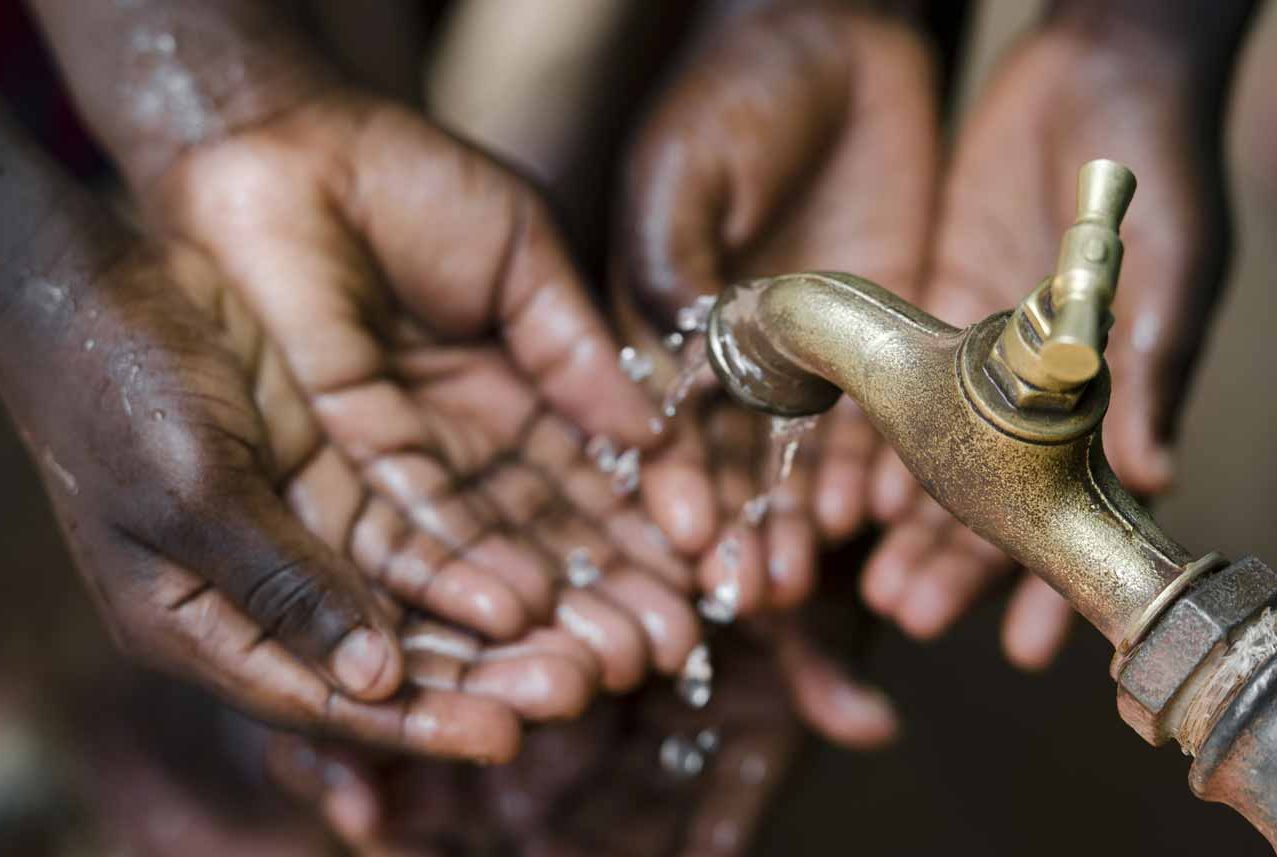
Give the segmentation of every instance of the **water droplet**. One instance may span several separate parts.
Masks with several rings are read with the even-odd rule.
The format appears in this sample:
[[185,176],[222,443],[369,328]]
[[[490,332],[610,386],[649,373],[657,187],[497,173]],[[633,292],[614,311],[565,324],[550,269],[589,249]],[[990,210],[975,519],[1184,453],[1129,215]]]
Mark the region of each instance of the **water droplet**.
[[684,333],[697,332],[704,332],[707,327],[710,313],[716,303],[716,297],[707,295],[698,297],[692,304],[679,310],[677,316],[677,328]]
[[678,779],[693,779],[704,770],[705,760],[703,753],[694,742],[682,735],[674,734],[665,738],[660,746],[659,758],[662,769]]
[[649,356],[638,351],[630,345],[620,349],[619,360],[619,367],[633,382],[641,382],[650,377],[654,369],[653,361]]
[[682,701],[695,708],[704,708],[711,699],[713,672],[708,647],[702,642],[690,652],[680,673],[677,684],[677,691]]
[[738,611],[740,590],[739,585],[734,582],[728,582],[717,585],[712,592],[704,596],[698,601],[697,608],[702,617],[711,622],[724,625],[732,623],[735,619]]
[[771,494],[761,494],[747,501],[742,509],[742,518],[749,526],[756,527],[760,525],[766,517],[770,509],[771,499]]
[[659,417],[650,418],[648,425],[649,429],[653,435],[660,435],[664,432],[665,426],[665,421]]
[[165,411],[158,409],[152,411],[151,416],[152,420],[159,422],[163,422],[166,418]]
[[96,343],[94,339],[88,339],[84,344],[84,349],[86,352],[90,352],[94,350]]
[[696,736],[695,741],[698,747],[706,754],[713,754],[717,752],[721,745],[721,739],[717,730],[710,728],[701,730]]
[[580,546],[570,551],[565,562],[565,571],[569,584],[577,588],[588,587],[600,579],[602,572],[593,561],[588,549]]
[[742,547],[739,539],[735,536],[728,536],[720,541],[716,549],[716,556],[727,570],[732,571],[740,570]]
[[699,381],[707,376],[712,377],[709,367],[707,351],[704,345],[704,338],[699,336],[691,341],[682,355],[682,364],[678,372],[667,388],[661,404],[661,411],[666,418],[673,418],[677,413],[678,408],[689,396]]
[[613,477],[613,491],[619,495],[627,495],[636,490],[639,484],[641,475],[641,452],[635,448],[629,448],[616,458]]
[[665,336],[662,341],[663,346],[668,350],[674,352],[678,351],[684,345],[684,337],[682,333],[676,331]]
[[617,454],[614,446],[609,438],[601,435],[591,438],[585,449],[587,457],[594,461],[597,468],[604,473],[613,473],[617,466]]
[[56,460],[51,449],[46,447],[43,452],[42,458],[48,468],[64,486],[68,493],[74,496],[78,494],[78,481],[74,475]]

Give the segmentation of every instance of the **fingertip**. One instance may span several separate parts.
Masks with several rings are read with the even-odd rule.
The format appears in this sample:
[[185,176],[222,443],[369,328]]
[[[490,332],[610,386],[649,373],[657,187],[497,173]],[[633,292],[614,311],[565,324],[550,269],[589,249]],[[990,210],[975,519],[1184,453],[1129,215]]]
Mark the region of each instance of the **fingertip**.
[[667,536],[675,549],[684,554],[695,555],[707,550],[717,524],[713,489],[706,473],[694,464],[682,462],[669,462],[650,465],[643,481],[643,499],[645,508],[653,520]]
[[900,520],[911,508],[919,490],[916,480],[893,450],[884,449],[873,469],[871,478],[869,507],[872,515],[879,522],[890,523]]
[[767,521],[767,552],[768,606],[774,609],[787,609],[799,605],[811,592],[816,582],[816,536],[812,524],[806,517],[782,513],[771,518]]
[[365,701],[377,701],[392,695],[403,682],[403,657],[397,642],[379,630],[362,627],[357,628],[340,641],[331,657],[331,673],[344,692],[357,699]]
[[1065,644],[1072,621],[1073,610],[1066,600],[1038,578],[1027,575],[1012,596],[1003,625],[1001,636],[1003,650],[1008,660],[1016,667],[1029,672],[1044,671],[1053,661]]
[[851,536],[861,524],[865,514],[864,480],[864,467],[861,463],[833,460],[822,464],[817,480],[814,502],[815,517],[823,537],[830,541],[841,541]]
[[340,762],[328,762],[324,769],[324,780],[327,787],[321,802],[322,813],[329,824],[343,840],[349,843],[367,840],[374,835],[380,820],[380,810],[376,794],[348,768]]
[[763,546],[757,530],[734,524],[725,530],[713,547],[702,557],[698,574],[703,590],[709,598],[719,600],[734,616],[755,612],[762,608],[766,599],[768,584],[764,563]]
[[934,574],[924,574],[914,581],[898,604],[895,614],[898,624],[910,636],[921,641],[928,641],[938,636],[948,627],[959,611],[960,606],[953,594]]
[[507,704],[454,691],[424,691],[423,696],[411,702],[405,715],[401,730],[403,743],[406,749],[413,749],[425,756],[436,756],[473,761],[484,764],[500,764],[508,762],[516,756],[522,740],[520,720],[516,714]]

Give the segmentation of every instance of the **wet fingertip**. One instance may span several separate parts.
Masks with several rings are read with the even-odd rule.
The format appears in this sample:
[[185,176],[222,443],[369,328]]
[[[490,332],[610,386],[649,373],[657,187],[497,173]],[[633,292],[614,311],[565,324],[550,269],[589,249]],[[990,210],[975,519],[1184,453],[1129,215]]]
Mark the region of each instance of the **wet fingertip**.
[[375,794],[340,763],[329,763],[325,768],[325,782],[331,783],[322,800],[323,813],[327,821],[344,840],[349,842],[368,839],[374,834],[379,821],[380,812]]
[[869,492],[869,506],[872,517],[882,523],[893,523],[899,521],[911,508],[920,489],[915,479],[894,453],[884,453],[873,470]]
[[913,583],[898,605],[895,613],[898,624],[910,636],[921,641],[928,641],[940,635],[950,625],[957,611],[954,597],[930,576],[925,576]]
[[890,554],[880,552],[870,559],[860,580],[861,597],[869,608],[880,615],[887,616],[893,613],[904,594],[908,580],[908,570],[903,562]]
[[381,631],[369,628],[357,628],[342,639],[331,656],[330,667],[333,677],[345,692],[355,698],[366,701],[374,701],[386,698],[397,690],[403,681],[403,657],[397,643]]
[[644,505],[652,519],[665,534],[674,548],[684,555],[698,555],[708,548],[717,524],[713,493],[707,476],[692,465],[670,464],[649,469],[648,478],[644,480],[643,491]]

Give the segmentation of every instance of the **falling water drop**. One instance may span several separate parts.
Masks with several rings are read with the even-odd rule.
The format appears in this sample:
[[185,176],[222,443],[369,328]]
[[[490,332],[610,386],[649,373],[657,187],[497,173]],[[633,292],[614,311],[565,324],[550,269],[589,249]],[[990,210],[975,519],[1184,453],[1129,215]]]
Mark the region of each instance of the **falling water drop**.
[[602,572],[593,561],[588,549],[580,546],[570,551],[565,562],[565,571],[569,584],[576,588],[588,587],[601,578]]
[[677,685],[677,690],[681,699],[693,708],[704,708],[711,699],[713,672],[708,647],[702,642],[690,652],[681,671]]
[[621,370],[634,382],[641,382],[650,377],[654,369],[653,361],[651,357],[638,351],[633,346],[625,346],[620,350],[618,363]]
[[703,771],[705,764],[704,754],[695,742],[682,735],[674,734],[665,738],[660,746],[659,757],[663,770],[680,780],[692,779]]
[[639,450],[635,448],[629,448],[616,457],[613,472],[613,489],[616,494],[624,496],[634,492],[639,485],[641,474],[641,455]]
[[604,436],[600,435],[592,438],[588,443],[585,450],[587,457],[591,459],[601,472],[610,474],[616,470],[618,460],[616,450],[610,439]]

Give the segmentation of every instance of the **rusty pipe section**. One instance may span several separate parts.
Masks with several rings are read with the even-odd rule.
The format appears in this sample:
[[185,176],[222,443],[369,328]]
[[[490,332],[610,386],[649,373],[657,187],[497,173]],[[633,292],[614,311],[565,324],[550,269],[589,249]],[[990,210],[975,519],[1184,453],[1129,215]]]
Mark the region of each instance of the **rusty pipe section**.
[[1119,485],[1103,455],[1099,429],[1109,394],[1107,369],[1103,367],[1068,413],[1023,411],[1008,401],[985,366],[1008,321],[1004,313],[962,330],[954,329],[871,282],[846,274],[808,273],[746,283],[725,291],[711,314],[708,341],[712,365],[725,386],[737,398],[755,408],[783,415],[814,414],[831,407],[841,389],[854,399],[927,491],[964,523],[1019,562],[1036,571],[1118,647],[1165,591],[1182,577],[1191,559]]

